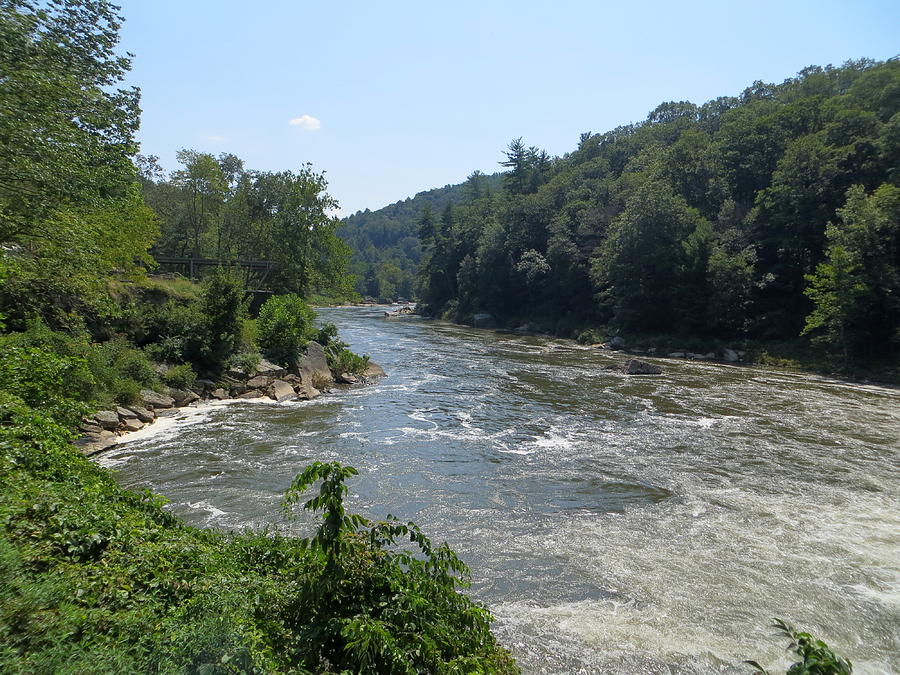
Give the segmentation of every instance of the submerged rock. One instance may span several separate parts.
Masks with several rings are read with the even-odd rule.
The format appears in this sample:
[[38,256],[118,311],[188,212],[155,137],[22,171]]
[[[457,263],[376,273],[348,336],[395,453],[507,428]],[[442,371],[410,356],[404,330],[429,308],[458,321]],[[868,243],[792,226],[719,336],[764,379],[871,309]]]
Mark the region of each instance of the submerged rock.
[[622,367],[622,372],[627,375],[657,375],[662,374],[661,368],[655,365],[636,359],[629,359]]

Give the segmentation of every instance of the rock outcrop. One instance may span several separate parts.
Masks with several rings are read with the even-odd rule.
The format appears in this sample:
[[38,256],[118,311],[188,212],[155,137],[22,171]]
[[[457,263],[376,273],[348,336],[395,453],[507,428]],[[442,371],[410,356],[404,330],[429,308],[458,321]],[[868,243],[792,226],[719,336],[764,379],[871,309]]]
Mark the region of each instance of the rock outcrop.
[[328,387],[334,380],[328,364],[324,349],[318,342],[310,341],[306,346],[304,355],[297,360],[297,369],[302,382],[319,390]]

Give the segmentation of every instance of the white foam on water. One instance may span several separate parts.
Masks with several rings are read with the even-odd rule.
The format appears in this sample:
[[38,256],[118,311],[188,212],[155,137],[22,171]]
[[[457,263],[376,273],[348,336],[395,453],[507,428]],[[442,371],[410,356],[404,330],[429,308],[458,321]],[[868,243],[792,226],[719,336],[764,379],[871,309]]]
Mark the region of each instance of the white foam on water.
[[206,500],[190,503],[187,505],[194,509],[203,511],[209,514],[212,519],[219,518],[228,514],[226,512],[216,507]]

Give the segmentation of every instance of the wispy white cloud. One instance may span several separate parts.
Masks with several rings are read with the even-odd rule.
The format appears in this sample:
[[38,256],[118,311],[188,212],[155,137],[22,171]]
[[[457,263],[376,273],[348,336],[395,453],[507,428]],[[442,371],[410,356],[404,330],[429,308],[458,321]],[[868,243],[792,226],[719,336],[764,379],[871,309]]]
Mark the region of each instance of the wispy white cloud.
[[288,124],[299,127],[304,130],[309,131],[315,131],[320,129],[321,125],[321,121],[313,116],[305,114],[301,116],[290,120]]

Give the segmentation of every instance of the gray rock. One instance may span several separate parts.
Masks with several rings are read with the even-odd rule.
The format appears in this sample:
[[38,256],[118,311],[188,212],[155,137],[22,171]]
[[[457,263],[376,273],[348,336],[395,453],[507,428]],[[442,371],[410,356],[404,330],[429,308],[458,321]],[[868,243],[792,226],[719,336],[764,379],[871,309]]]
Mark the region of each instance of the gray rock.
[[115,411],[121,420],[138,419],[137,414],[133,411],[129,409],[121,407],[116,407]]
[[170,392],[176,405],[180,407],[186,406],[196,401],[200,398],[195,392],[189,390],[171,389]]
[[236,398],[247,399],[251,399],[260,398],[263,396],[263,392],[257,389],[252,389],[241,394]]
[[683,352],[671,352],[666,355],[670,358],[685,358],[686,354]]
[[229,398],[229,392],[222,388],[217,388],[211,392],[211,397],[215,399],[222,400]]
[[323,346],[314,341],[309,341],[306,346],[304,355],[298,360],[297,365],[300,376],[303,382],[317,389],[321,389],[329,386],[333,381],[333,377],[327,362]]
[[297,375],[292,373],[280,378],[284,381],[289,383],[293,386],[297,385],[302,384],[302,379]]
[[100,427],[107,430],[114,430],[119,427],[120,421],[118,414],[112,411],[102,411],[95,413],[94,418]]
[[134,412],[136,416],[141,422],[148,423],[152,422],[156,416],[154,412],[146,408],[138,406],[134,406],[129,408]]
[[102,427],[95,423],[89,422],[83,422],[79,425],[79,429],[83,432],[87,434],[99,434],[103,430]]
[[622,367],[622,372],[627,375],[657,375],[662,373],[661,368],[637,359],[629,359]]
[[142,400],[143,406],[154,410],[162,408],[162,409],[174,407],[173,406],[175,402],[172,397],[160,394],[151,390],[143,389],[140,393]]
[[304,383],[296,386],[295,389],[298,399],[303,400],[311,400],[319,396],[321,392],[313,386]]
[[76,440],[74,444],[85,455],[89,456],[103,451],[113,446],[117,443],[117,436],[113,431],[103,430],[95,434],[87,434]]
[[248,380],[246,384],[248,388],[255,389],[263,389],[267,387],[271,382],[271,378],[266,376],[258,375]]
[[359,382],[359,378],[355,375],[351,373],[341,373],[335,378],[338,383],[345,384],[354,384]]
[[488,313],[475,313],[472,318],[474,327],[481,328],[489,328],[496,327],[496,321],[492,315]]
[[269,386],[268,393],[271,398],[277,401],[287,400],[296,396],[293,385],[283,380],[276,380]]
[[723,352],[723,360],[727,362],[736,362],[740,360],[738,353],[732,349],[726,348]]
[[619,336],[614,336],[609,342],[609,348],[613,350],[623,350],[626,346],[626,342],[623,338]]
[[130,419],[124,420],[123,424],[122,429],[127,432],[133,432],[139,430],[146,425],[137,418]]
[[262,359],[255,370],[255,374],[273,378],[279,378],[287,374],[287,370],[283,367],[272,363],[266,359]]
[[231,397],[238,397],[251,389],[246,383],[238,383],[230,386],[230,393]]
[[386,373],[382,367],[373,361],[369,361],[366,370],[363,374],[365,378],[375,378],[382,377],[386,376]]

